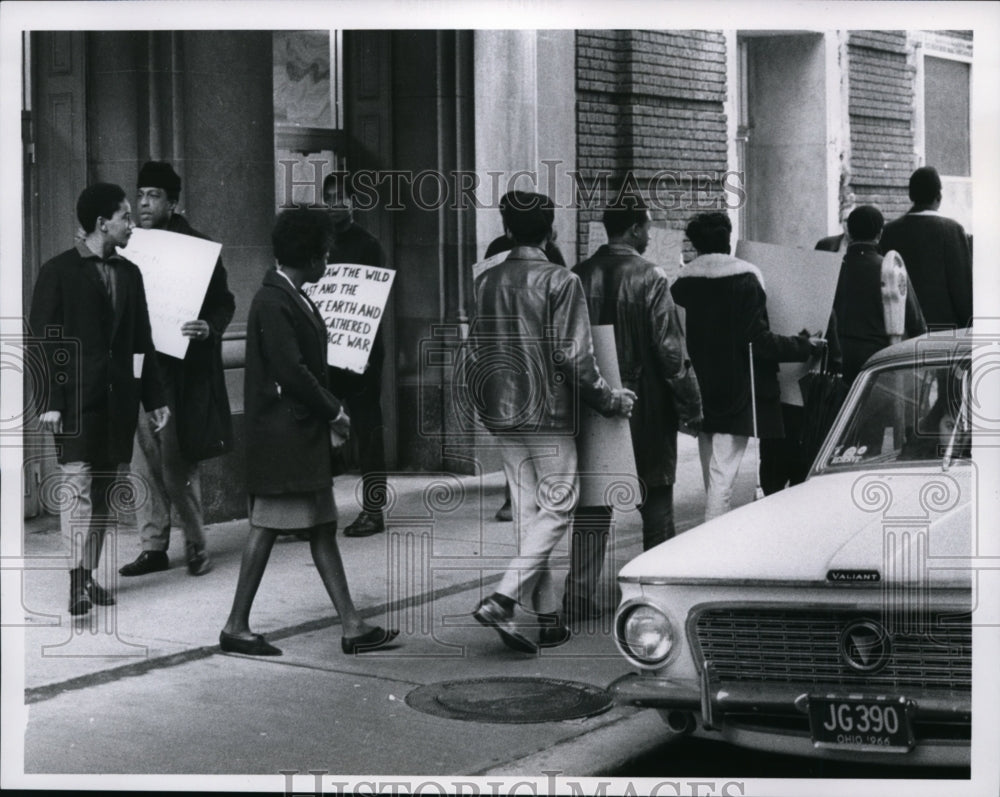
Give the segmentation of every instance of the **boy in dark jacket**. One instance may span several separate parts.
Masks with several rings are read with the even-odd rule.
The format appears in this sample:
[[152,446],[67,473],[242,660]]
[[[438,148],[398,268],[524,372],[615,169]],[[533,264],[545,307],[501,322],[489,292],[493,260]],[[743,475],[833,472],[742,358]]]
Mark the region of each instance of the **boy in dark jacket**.
[[[703,421],[698,443],[707,495],[705,521],[730,511],[732,489],[749,437],[783,437],[778,378],[778,362],[802,362],[822,351],[823,343],[804,334],[796,336],[776,335],[769,330],[764,279],[757,267],[730,255],[731,222],[724,212],[710,212],[694,216],[685,232],[699,255],[684,268],[671,290],[675,302],[686,309],[686,329],[689,354],[698,380],[703,406]],[[752,343],[756,414],[756,430],[751,404],[750,347]]]

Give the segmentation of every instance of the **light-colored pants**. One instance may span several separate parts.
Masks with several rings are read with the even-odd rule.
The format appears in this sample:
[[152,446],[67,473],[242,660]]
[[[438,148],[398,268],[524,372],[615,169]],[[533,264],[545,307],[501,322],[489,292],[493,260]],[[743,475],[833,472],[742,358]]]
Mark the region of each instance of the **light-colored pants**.
[[707,497],[705,516],[705,522],[731,510],[732,491],[749,438],[745,436],[703,432],[698,435],[699,452]]
[[513,558],[496,591],[514,599],[536,613],[556,613],[561,601],[556,597],[549,559],[553,550],[567,532],[578,497],[577,453],[575,440],[572,436],[550,435],[498,435],[507,482],[512,486],[512,506],[514,523],[519,543],[518,555]]
[[106,532],[109,526],[117,525],[119,512],[128,508],[132,488],[122,467],[100,470],[94,469],[90,463],[79,461],[59,464],[61,476],[58,493],[55,497],[58,504],[61,533],[77,566],[93,571],[99,566]]
[[[187,544],[204,547],[203,515],[199,477],[197,463],[188,462],[181,453],[173,414],[165,427],[158,433],[153,433],[149,413],[140,410],[131,465],[132,477],[141,483],[137,485],[138,498],[136,517],[144,551],[167,551],[169,547],[172,506],[183,529]],[[171,402],[171,413],[175,405]]]

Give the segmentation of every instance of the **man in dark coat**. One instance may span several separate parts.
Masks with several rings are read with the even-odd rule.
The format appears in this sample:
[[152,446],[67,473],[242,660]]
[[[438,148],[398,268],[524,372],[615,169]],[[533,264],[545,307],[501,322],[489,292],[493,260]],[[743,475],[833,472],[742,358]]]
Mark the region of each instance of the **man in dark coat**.
[[[385,356],[384,330],[380,324],[376,333],[366,371],[361,374],[335,367],[330,369],[330,390],[346,404],[351,420],[351,435],[356,441],[359,467],[362,475],[362,510],[356,519],[345,527],[344,536],[363,537],[383,532],[385,528],[383,511],[388,497],[383,433],[384,427],[381,403],[382,373]],[[389,268],[384,251],[376,238],[353,221],[353,201],[341,173],[332,173],[324,180],[324,197],[334,225],[334,243],[330,250],[328,263],[349,263]]]
[[[804,334],[796,336],[781,336],[770,332],[763,277],[757,267],[730,255],[731,222],[724,212],[708,212],[693,217],[685,232],[699,255],[686,266],[670,290],[676,303],[686,309],[687,343],[701,393],[704,417],[698,443],[707,495],[705,521],[730,511],[732,489],[749,437],[782,437],[783,430],[777,374],[779,362],[805,361],[822,351],[823,343]],[[752,343],[754,373],[753,386],[756,405],[756,430],[752,408],[749,347]]]
[[[213,569],[205,545],[198,462],[226,452],[232,445],[231,421],[221,356],[222,336],[234,314],[235,304],[233,294],[228,290],[226,272],[219,257],[197,319],[185,322],[180,330],[189,340],[184,360],[158,353],[157,359],[172,417],[165,429],[155,436],[141,415],[132,458],[132,474],[143,481],[149,497],[138,504],[136,512],[143,549],[137,559],[119,569],[122,576],[138,576],[167,569],[172,505],[184,530],[187,567],[191,575],[202,575]],[[205,239],[176,210],[182,181],[168,162],[150,161],[139,171],[137,204],[140,224],[144,229],[159,229]]]
[[130,460],[140,401],[149,412],[148,421],[156,432],[166,427],[170,414],[157,368],[142,277],[137,266],[115,254],[116,247],[125,247],[133,229],[130,206],[120,186],[99,182],[84,189],[77,202],[77,216],[85,236],[75,247],[44,263],[35,284],[29,321],[34,337],[45,339],[41,345],[48,376],[39,419],[41,428],[54,433],[66,501],[60,507],[60,524],[78,564],[70,573],[69,612],[74,615],[87,613],[93,604],[111,605],[115,598],[92,577],[100,562],[108,516],[117,510],[112,497],[118,486],[118,470]]
[[[685,368],[685,349],[681,325],[665,273],[655,264],[641,257],[649,242],[650,220],[646,206],[636,197],[607,208],[602,217],[609,240],[595,254],[572,269],[581,279],[592,325],[613,325],[619,369],[623,386],[637,393],[637,404],[630,421],[631,438],[642,494],[639,508],[643,519],[643,550],[647,550],[675,535],[672,488],[675,480],[678,424],[683,421],[689,428],[700,421],[700,405],[677,405],[670,383]],[[571,563],[563,599],[564,612],[573,620],[595,616],[599,611],[593,602],[602,568],[612,516],[612,506],[580,506],[575,513],[571,545]]]
[[909,182],[909,197],[914,204],[905,215],[886,224],[879,245],[882,255],[891,250],[898,252],[902,258],[927,324],[929,328],[963,328],[971,325],[973,305],[972,258],[970,241],[962,226],[939,212],[942,196],[941,178],[933,167],[921,167],[914,171]]
[[[885,325],[881,280],[883,255],[878,252],[878,244],[883,224],[883,216],[875,206],[863,205],[853,210],[847,222],[851,241],[841,266],[833,307],[836,323],[837,336],[842,356],[844,381],[851,385],[864,364],[873,354],[890,344]],[[912,285],[908,278],[905,311],[905,337],[909,338],[926,332],[926,325]]]

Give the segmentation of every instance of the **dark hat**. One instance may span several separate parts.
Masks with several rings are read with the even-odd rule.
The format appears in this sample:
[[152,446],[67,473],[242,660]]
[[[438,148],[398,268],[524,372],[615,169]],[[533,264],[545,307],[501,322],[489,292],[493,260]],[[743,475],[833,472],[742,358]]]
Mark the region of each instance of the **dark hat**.
[[877,207],[870,205],[862,205],[855,208],[849,215],[847,221],[847,231],[853,241],[870,241],[875,240],[882,230],[884,223],[884,217]]
[[181,189],[181,179],[167,161],[149,161],[143,165],[138,174],[137,187],[154,187],[164,189],[170,198],[176,199]]

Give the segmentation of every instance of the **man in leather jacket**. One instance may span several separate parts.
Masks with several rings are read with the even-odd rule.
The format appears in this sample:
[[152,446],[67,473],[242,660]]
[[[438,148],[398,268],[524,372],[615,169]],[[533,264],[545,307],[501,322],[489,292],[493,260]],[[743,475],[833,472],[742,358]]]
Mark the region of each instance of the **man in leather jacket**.
[[[640,400],[630,422],[631,439],[642,493],[640,508],[643,521],[643,550],[647,550],[674,536],[673,495],[677,455],[677,433],[680,424],[693,434],[701,418],[700,397],[696,389],[682,392],[676,379],[685,370],[685,347],[681,322],[670,293],[668,280],[663,270],[641,256],[649,242],[650,217],[639,197],[624,197],[605,210],[603,220],[609,242],[572,270],[581,278],[592,325],[613,325],[622,385],[635,391]],[[594,602],[612,519],[612,506],[580,506],[574,517],[570,568],[563,599],[564,613],[573,620],[584,620],[601,614]]]
[[[544,252],[554,217],[551,198],[525,192],[512,198],[507,222],[515,244],[508,259],[481,274],[474,285],[476,316],[470,335],[471,356],[466,373],[470,401],[484,425],[498,440],[506,478],[513,487],[514,518],[519,540],[519,554],[511,561],[496,591],[482,600],[473,614],[479,623],[497,630],[506,645],[522,652],[535,652],[539,646],[558,646],[569,639],[569,631],[561,617],[548,557],[569,528],[578,483],[576,444],[580,399],[606,416],[631,414],[636,395],[629,389],[613,390],[599,373],[594,355],[589,318],[580,280],[565,268],[550,263]],[[538,637],[529,639],[514,617],[514,608],[520,602],[537,617]]]

